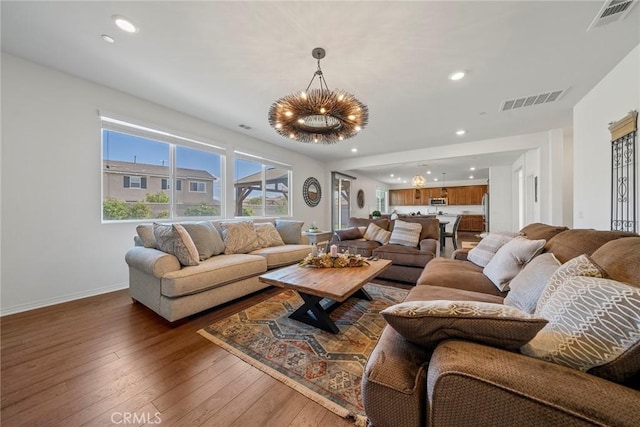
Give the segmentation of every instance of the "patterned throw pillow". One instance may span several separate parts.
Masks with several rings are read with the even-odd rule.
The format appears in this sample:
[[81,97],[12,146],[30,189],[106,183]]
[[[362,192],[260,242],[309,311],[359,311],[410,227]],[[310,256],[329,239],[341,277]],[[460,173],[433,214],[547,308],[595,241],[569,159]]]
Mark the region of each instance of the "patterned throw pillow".
[[388,243],[391,244],[396,244],[411,247],[417,247],[422,229],[422,225],[418,223],[411,223],[399,220],[396,221]]
[[477,246],[470,250],[467,255],[467,260],[468,260],[481,267],[485,267],[502,246],[514,238],[518,234],[514,233],[490,233],[479,242]]
[[174,255],[182,265],[187,266],[199,265],[199,255],[196,246],[186,230],[180,224],[167,224],[153,223],[154,235],[158,245],[159,250]]
[[254,226],[257,236],[259,244],[261,248],[265,248],[275,246],[281,246],[285,245],[285,244],[277,230],[274,224],[268,222],[266,223],[255,223]]
[[205,260],[215,255],[223,253],[225,248],[220,234],[210,221],[198,221],[196,222],[183,222],[181,224],[189,234],[193,241],[198,251],[201,261]]
[[546,319],[534,316],[512,307],[492,303],[469,301],[456,301],[436,300],[434,301],[417,301],[401,303],[384,309],[381,314],[389,324],[408,341],[427,348],[433,348],[441,341],[452,338],[464,339],[514,351],[530,340],[548,323]]
[[235,222],[223,222],[220,224],[222,229],[225,246],[225,254],[244,254],[260,248],[256,231],[252,221],[239,221]]
[[[617,281],[596,277],[570,276],[564,278],[558,287],[560,291],[555,292],[548,298],[538,304],[536,315],[547,318],[550,322],[532,340],[521,348],[522,353],[584,371],[606,364],[612,365],[617,361],[624,359],[638,360],[640,353],[640,289]],[[618,379],[623,382],[640,372],[640,363],[622,363],[626,366]]]
[[545,253],[537,256],[532,260],[513,278],[509,284],[510,290],[503,302],[504,305],[514,307],[531,314],[535,312],[538,301],[550,278],[561,265],[552,253]]
[[529,262],[543,249],[546,242],[545,240],[530,240],[524,237],[516,237],[505,244],[500,248],[484,268],[483,272],[496,286],[501,291],[507,291],[509,288],[509,283],[524,267]]
[[386,230],[385,230],[373,223],[370,223],[365,232],[363,237],[367,240],[376,241],[383,245],[388,244],[392,233]]

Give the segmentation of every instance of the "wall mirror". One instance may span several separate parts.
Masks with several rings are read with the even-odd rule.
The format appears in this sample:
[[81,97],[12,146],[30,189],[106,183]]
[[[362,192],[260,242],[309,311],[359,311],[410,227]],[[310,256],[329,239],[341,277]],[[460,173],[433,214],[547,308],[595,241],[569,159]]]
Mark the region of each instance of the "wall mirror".
[[357,193],[357,205],[359,209],[363,209],[365,205],[365,197],[364,192],[361,188]]
[[303,185],[303,196],[305,201],[308,206],[313,207],[317,206],[321,199],[321,187],[319,181],[313,177],[308,177],[305,181]]

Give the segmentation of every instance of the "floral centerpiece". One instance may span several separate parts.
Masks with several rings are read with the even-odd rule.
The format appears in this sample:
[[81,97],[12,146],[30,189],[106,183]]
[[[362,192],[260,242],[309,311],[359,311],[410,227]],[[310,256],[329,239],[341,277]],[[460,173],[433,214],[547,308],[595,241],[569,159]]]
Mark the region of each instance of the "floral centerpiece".
[[347,253],[338,254],[335,258],[328,253],[327,253],[314,257],[311,253],[298,264],[302,267],[321,268],[335,268],[358,267],[370,264],[360,255],[355,255]]

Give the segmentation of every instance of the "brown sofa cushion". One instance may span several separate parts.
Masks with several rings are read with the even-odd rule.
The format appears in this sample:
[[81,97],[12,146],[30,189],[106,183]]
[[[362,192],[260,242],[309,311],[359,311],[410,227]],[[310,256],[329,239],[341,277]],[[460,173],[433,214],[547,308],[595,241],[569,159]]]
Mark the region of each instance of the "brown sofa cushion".
[[417,267],[424,267],[429,262],[435,258],[435,252],[431,252],[423,251],[417,248],[410,247],[392,244],[388,244],[379,247],[373,250],[373,254],[379,258],[384,259],[388,259],[392,261],[393,265],[399,265]]
[[562,264],[579,255],[584,254],[590,255],[607,242],[624,237],[638,237],[634,233],[619,231],[607,231],[591,229],[572,229],[561,232],[548,241],[545,246],[544,252],[552,252]]
[[436,300],[436,301],[408,301],[385,308],[380,313],[391,326],[409,341],[426,348],[434,348],[439,342],[447,339],[456,338],[474,341],[509,350],[516,350],[535,336],[537,332],[545,326],[548,321],[541,317],[537,318],[518,309],[499,304],[471,301]]
[[348,223],[348,227],[365,227],[365,230],[371,222],[385,230],[389,230],[390,219],[381,219],[375,220],[366,218],[362,218],[350,217]]
[[503,303],[503,297],[495,295],[491,295],[483,293],[453,288],[434,286],[415,286],[408,294],[404,301],[421,301],[444,300],[469,301],[475,301],[499,304]]
[[435,258],[427,264],[417,282],[417,285],[439,286],[466,290],[500,296],[504,297],[508,294],[499,290],[482,272],[483,268],[467,261],[444,258]]
[[543,239],[547,241],[554,237],[556,235],[560,233],[569,229],[568,227],[564,226],[557,226],[549,225],[541,223],[534,223],[526,226],[520,230],[521,234],[532,240],[538,240]]
[[640,287],[640,237],[626,237],[611,241],[606,243],[594,252],[591,257],[593,261],[606,271],[608,278]]
[[357,239],[359,240],[352,240],[340,241],[336,242],[339,252],[349,251],[350,253],[359,254],[367,257],[372,255],[372,251],[380,246],[380,242]]
[[353,240],[362,238],[362,235],[360,231],[357,227],[352,227],[350,228],[349,228],[337,230],[333,233],[339,238],[340,241],[350,240]]

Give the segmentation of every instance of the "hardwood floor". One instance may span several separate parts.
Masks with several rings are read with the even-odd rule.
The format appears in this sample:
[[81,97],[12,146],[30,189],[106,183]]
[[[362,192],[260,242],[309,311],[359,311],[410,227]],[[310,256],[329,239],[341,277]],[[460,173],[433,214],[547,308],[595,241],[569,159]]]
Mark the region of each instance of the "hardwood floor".
[[[197,330],[231,314],[251,306],[281,291],[277,288],[270,288],[254,295],[198,315],[173,326],[140,304],[134,304],[125,290],[57,305],[1,318],[1,420],[3,426],[61,425],[66,426],[160,425],[195,426],[201,425],[232,426],[256,425],[271,426],[338,426],[350,423],[196,334]],[[471,241],[478,240],[473,233],[461,233],[459,240]],[[452,241],[448,239],[443,256],[451,256]],[[411,286],[395,284],[406,289]]]
[[196,334],[198,329],[278,293],[282,289],[272,288],[238,301],[193,317],[176,325],[171,325],[140,304],[134,304],[125,290],[0,318],[1,334],[1,421],[3,426],[81,426],[145,425],[208,426],[302,426],[349,425],[352,424]]

